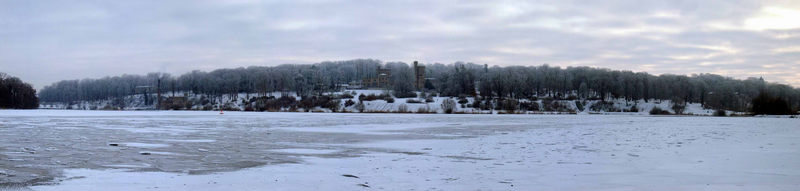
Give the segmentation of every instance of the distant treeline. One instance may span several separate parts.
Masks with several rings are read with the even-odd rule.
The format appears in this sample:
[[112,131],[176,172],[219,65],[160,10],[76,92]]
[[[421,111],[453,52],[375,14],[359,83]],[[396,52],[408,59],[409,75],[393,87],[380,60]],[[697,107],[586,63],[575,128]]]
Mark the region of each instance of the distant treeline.
[[38,108],[39,104],[39,100],[36,96],[36,90],[32,88],[30,84],[25,83],[18,78],[10,76],[4,73],[0,73],[0,108],[5,109],[33,109]]
[[[519,99],[539,97],[548,97],[558,99],[602,99],[617,98],[629,100],[670,100],[700,103],[709,108],[751,112],[753,100],[761,94],[784,101],[793,111],[800,107],[800,90],[784,84],[768,83],[758,77],[740,80],[713,74],[674,75],[668,74],[656,76],[643,72],[620,71],[590,67],[572,67],[562,68],[545,65],[537,66],[514,66],[504,67],[457,62],[452,64],[426,64],[426,79],[424,91],[439,93],[444,96],[477,96],[494,99]],[[377,67],[392,69],[388,88],[397,97],[415,96],[413,69],[408,64],[400,62],[383,63],[379,60],[358,59],[352,60],[300,65],[258,66],[230,69],[220,69],[209,72],[194,71],[178,76],[162,73],[152,73],[145,75],[126,75],[96,79],[70,80],[61,81],[45,87],[39,94],[43,102],[54,102],[95,101],[141,93],[141,86],[156,86],[158,80],[162,81],[159,89],[167,96],[171,92],[185,92],[204,95],[211,98],[227,95],[234,98],[240,93],[250,93],[260,96],[273,96],[271,92],[294,92],[301,97],[316,95],[337,90],[337,85],[350,83],[377,76]]]

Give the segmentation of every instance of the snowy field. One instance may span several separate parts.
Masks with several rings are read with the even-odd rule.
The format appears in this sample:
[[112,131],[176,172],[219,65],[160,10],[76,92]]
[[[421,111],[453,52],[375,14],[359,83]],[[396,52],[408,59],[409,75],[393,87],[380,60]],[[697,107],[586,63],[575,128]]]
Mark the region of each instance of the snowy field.
[[440,115],[392,114],[289,113],[204,112],[200,111],[117,111],[1,110],[0,118],[0,190],[350,190],[800,190],[800,120],[792,118],[649,116],[635,115]]

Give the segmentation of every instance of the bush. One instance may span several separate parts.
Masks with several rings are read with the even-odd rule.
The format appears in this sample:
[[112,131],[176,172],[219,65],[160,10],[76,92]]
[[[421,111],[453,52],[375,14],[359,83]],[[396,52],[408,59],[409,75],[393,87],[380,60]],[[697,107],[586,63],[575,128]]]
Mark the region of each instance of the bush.
[[681,99],[676,99],[672,101],[674,102],[673,103],[672,108],[674,112],[675,110],[675,114],[682,114],[684,111],[686,107],[686,102]]
[[543,110],[546,111],[551,111],[564,112],[568,112],[572,111],[567,105],[559,101],[555,101],[551,99],[544,99],[542,100]]
[[[161,105],[161,109],[176,110],[181,110],[185,109],[188,101],[184,98],[169,97],[164,100],[163,100]],[[115,99],[113,105],[117,106],[118,99]],[[124,102],[122,102],[123,107],[124,106]]]
[[399,92],[401,93],[395,92],[395,96],[398,98],[409,98],[416,97],[417,95],[416,93],[412,92]]
[[504,110],[510,113],[515,113],[513,112],[519,109],[519,106],[517,100],[513,99],[507,99],[505,100],[501,100],[497,102],[497,106],[496,109],[500,110]]
[[429,103],[434,102],[434,101],[433,97],[427,97],[425,100],[425,102]]
[[361,102],[365,101],[366,97],[366,95],[362,94],[361,93],[358,97],[360,103]]
[[444,100],[443,101],[441,105],[441,106],[445,113],[449,113],[447,114],[453,113],[454,110],[456,106],[456,102],[449,98],[448,98]]
[[477,100],[472,103],[474,104],[469,105],[473,108],[480,109],[482,106],[481,102],[482,104],[482,102],[478,100]]
[[354,96],[348,93],[345,93],[343,94],[336,96],[338,99],[349,99],[354,98]]
[[406,103],[418,104],[423,103],[421,100],[415,99],[408,99],[407,98]]
[[398,107],[398,112],[401,113],[408,113],[408,106],[405,104],[400,104]]
[[337,99],[332,99],[323,104],[322,107],[325,108],[329,109],[333,112],[339,112],[337,111],[341,108],[340,107],[341,100]]
[[326,108],[331,110],[335,112],[339,109],[341,103],[339,99],[335,99],[329,96],[309,96],[303,98],[298,105],[298,107],[300,107],[308,111],[316,107]]
[[373,101],[379,99],[379,96],[374,94],[370,94],[368,95],[367,95],[363,101]]
[[539,104],[536,102],[532,102],[522,101],[524,102],[520,102],[520,109],[530,111],[539,111]]
[[356,104],[353,100],[349,99],[346,101],[345,102],[345,107],[349,107]]
[[492,104],[493,106],[491,99],[485,99],[483,105],[482,103],[480,109],[483,110],[488,110],[492,109]]
[[431,113],[430,110],[431,109],[427,106],[423,107],[418,108],[417,113]]
[[670,112],[662,109],[658,107],[653,107],[650,111],[649,113],[652,115],[666,115],[671,114]]
[[727,115],[726,111],[721,109],[717,109],[714,113],[713,115],[716,116],[727,116]]
[[590,110],[595,111],[616,112],[618,112],[622,111],[616,108],[615,109],[613,102],[602,101],[598,101],[598,102],[592,105],[591,104]]
[[464,104],[468,103],[468,99],[467,101],[466,97],[460,97],[458,101],[459,104]]
[[384,97],[383,100],[384,100],[388,103],[394,103],[395,99],[393,97],[389,96],[388,97]]
[[244,111],[255,111],[255,108],[251,107],[253,106],[248,105],[246,106],[245,107]]
[[629,111],[632,112],[639,112],[639,110],[637,106],[638,105],[633,105],[630,109]]
[[583,111],[585,109],[584,106],[583,102],[576,100],[574,102],[576,106],[576,107],[579,111]]
[[284,108],[290,108],[296,106],[296,98],[292,96],[284,96],[277,99],[271,96],[269,97],[260,97],[251,99],[256,103],[254,109],[258,111],[278,111]]
[[578,97],[574,95],[570,95],[566,97],[566,100],[571,100],[569,101],[576,100],[578,99]]
[[355,106],[356,109],[360,112],[364,112],[365,108],[364,104],[362,103],[357,103]]

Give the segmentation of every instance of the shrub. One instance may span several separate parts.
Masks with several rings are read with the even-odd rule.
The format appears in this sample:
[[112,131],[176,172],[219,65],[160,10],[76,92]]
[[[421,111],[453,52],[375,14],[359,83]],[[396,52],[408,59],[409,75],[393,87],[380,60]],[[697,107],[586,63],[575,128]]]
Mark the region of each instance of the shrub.
[[430,110],[431,109],[427,106],[423,107],[418,108],[417,113],[431,113]]
[[364,112],[365,108],[364,104],[362,103],[357,103],[355,106],[356,109],[360,112]]
[[343,93],[345,94],[338,95],[337,98],[340,99],[349,99],[354,98],[354,96],[348,93]]
[[199,99],[201,100],[200,103],[202,105],[206,105],[210,103],[210,101],[204,96]]
[[314,104],[316,97],[302,97],[298,105],[299,105],[299,107],[307,110],[315,106],[314,105]]
[[681,99],[674,99],[673,102],[672,108],[676,115],[677,114],[682,114],[684,111],[686,107],[686,102]]
[[448,98],[444,100],[443,101],[441,105],[441,106],[444,111],[444,112],[449,114],[453,112],[456,106],[456,102],[449,98]]
[[649,113],[652,115],[666,115],[671,114],[670,112],[662,109],[658,107],[653,107],[650,111]]
[[713,115],[716,116],[727,116],[727,115],[726,111],[721,109],[717,109],[714,113]]
[[393,97],[389,96],[385,97],[382,99],[384,100],[388,103],[394,103],[395,99]]
[[460,104],[464,104],[468,103],[468,99],[467,101],[466,97],[459,97],[458,103]]
[[400,104],[398,107],[398,112],[401,113],[408,113],[408,106],[405,104]]
[[434,102],[434,101],[433,97],[427,97],[425,100],[425,102],[429,103]]
[[417,104],[424,103],[420,100],[416,99],[408,99],[407,98],[406,103],[410,103]]
[[570,101],[579,99],[576,97],[578,96],[572,95],[570,95],[566,97],[566,100],[570,100]]
[[370,94],[368,95],[367,95],[363,101],[373,101],[379,99],[379,96],[374,94]]
[[602,101],[598,101],[598,102],[592,105],[591,104],[590,110],[595,111],[616,112],[618,112],[622,111],[616,108],[615,109],[613,102]]
[[637,106],[637,105],[634,104],[630,109],[629,111],[632,112],[639,112],[639,110]]
[[399,98],[409,98],[416,97],[417,95],[416,93],[412,92],[395,92],[395,96]]
[[562,103],[563,102],[553,100],[551,99],[544,99],[542,100],[543,110],[545,111],[549,111],[566,112],[571,111],[567,105]]
[[474,101],[470,106],[473,108],[480,109],[482,106],[481,102],[482,104],[482,102],[478,100]]
[[339,110],[340,106],[341,100],[337,99],[333,99],[329,100],[322,105],[323,109],[324,108],[330,109],[332,112],[336,112]]
[[574,102],[576,106],[577,109],[581,111],[585,110],[584,109],[584,105],[583,102],[576,100]]
[[356,104],[353,100],[349,99],[346,101],[345,102],[345,107],[349,107]]
[[492,109],[493,104],[492,103],[491,99],[485,99],[483,105],[482,103],[480,109],[484,110],[488,110]]
[[533,102],[523,101],[524,102],[520,102],[520,109],[530,111],[539,111],[539,104],[537,102]]
[[284,96],[276,99],[272,96],[268,97],[260,97],[251,99],[256,103],[254,109],[258,111],[278,111],[282,108],[288,108],[296,106],[296,98],[292,96]]
[[517,100],[513,99],[505,99],[507,100],[502,100],[498,101],[497,105],[497,109],[501,110],[505,110],[510,113],[515,113],[513,112],[519,109],[519,106]]

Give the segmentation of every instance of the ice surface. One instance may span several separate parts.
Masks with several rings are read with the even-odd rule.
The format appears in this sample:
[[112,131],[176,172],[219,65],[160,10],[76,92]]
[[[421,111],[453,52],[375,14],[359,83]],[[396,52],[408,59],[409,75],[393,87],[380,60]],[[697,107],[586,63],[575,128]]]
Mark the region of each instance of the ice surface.
[[[0,111],[0,163],[0,182],[33,184],[22,189],[45,190],[355,190],[361,189],[416,190],[800,190],[800,130],[800,120],[788,118],[651,116],[621,115],[424,115],[408,114],[260,113],[227,112],[223,115],[213,112],[118,111],[114,112],[60,111]],[[107,143],[121,143],[116,148]]]
[[310,155],[317,154],[330,154],[338,152],[338,150],[334,150],[316,149],[276,149],[278,150],[273,150],[271,151],[278,152],[290,153],[299,154],[312,154]]
[[126,143],[122,143],[122,146],[136,147],[141,148],[156,148],[169,147],[169,145],[167,144],[160,144],[144,143],[128,142]]

